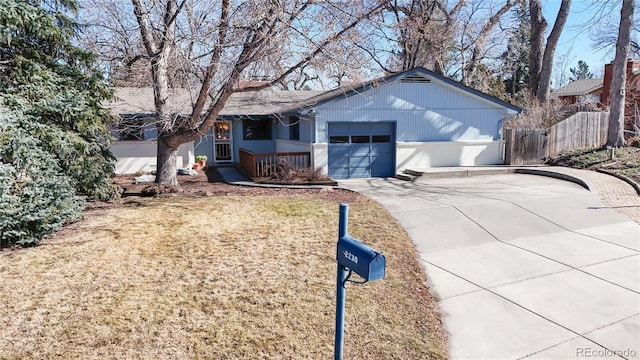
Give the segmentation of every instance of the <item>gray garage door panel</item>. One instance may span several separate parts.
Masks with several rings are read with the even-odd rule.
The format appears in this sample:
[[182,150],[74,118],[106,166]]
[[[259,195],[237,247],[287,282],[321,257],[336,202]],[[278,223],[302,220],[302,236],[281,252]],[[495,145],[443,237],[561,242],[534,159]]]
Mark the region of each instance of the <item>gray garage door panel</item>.
[[375,177],[384,177],[393,176],[395,172],[395,123],[329,123],[329,135],[328,158],[329,175],[336,179]]

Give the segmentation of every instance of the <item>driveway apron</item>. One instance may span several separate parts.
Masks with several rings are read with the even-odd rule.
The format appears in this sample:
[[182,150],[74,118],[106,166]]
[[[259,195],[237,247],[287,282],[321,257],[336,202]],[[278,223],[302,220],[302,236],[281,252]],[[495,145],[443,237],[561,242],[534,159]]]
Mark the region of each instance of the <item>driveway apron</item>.
[[340,186],[366,195],[384,205],[403,226],[414,241],[434,290],[440,298],[440,306],[450,338],[450,355],[452,359],[640,359],[640,226],[626,217],[603,205],[596,195],[573,183],[533,175],[508,174],[499,175],[421,180],[411,182],[394,179],[363,179],[341,181]]

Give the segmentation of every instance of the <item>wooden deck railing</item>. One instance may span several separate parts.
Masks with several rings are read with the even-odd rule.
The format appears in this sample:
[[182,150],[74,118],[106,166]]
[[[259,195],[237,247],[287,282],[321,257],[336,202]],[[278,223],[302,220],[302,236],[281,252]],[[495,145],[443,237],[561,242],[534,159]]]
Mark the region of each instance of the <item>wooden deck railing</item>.
[[239,151],[239,168],[252,178],[265,177],[269,177],[275,174],[278,170],[278,166],[285,166],[297,169],[311,167],[310,156],[310,152],[271,153],[254,153],[248,150],[241,148]]

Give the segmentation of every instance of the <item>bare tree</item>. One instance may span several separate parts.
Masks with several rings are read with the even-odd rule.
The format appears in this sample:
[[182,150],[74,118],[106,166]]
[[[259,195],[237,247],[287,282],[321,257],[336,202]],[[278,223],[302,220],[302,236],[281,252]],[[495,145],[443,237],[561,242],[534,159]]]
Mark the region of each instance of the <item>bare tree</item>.
[[450,2],[439,0],[393,0],[386,9],[392,22],[389,27],[396,38],[386,40],[396,45],[396,50],[391,57],[391,61],[382,68],[389,72],[399,71],[421,66],[442,75],[454,77],[466,85],[472,86],[480,90],[487,91],[492,87],[491,82],[495,80],[495,73],[498,68],[496,59],[503,53],[507,42],[497,29],[508,11],[525,0],[461,0]]
[[[318,1],[308,0],[284,1],[264,0],[242,1],[224,0],[213,2],[189,0],[131,0],[131,4],[110,0],[104,0],[113,8],[109,15],[120,19],[111,35],[118,36],[120,44],[129,44],[113,52],[121,56],[147,58],[153,90],[158,133],[157,142],[157,168],[156,183],[177,186],[176,158],[179,145],[198,139],[209,130],[233,92],[262,90],[276,84],[285,83],[335,43],[351,35],[360,23],[382,9],[385,2],[334,0]],[[191,114],[173,114],[169,106],[175,68],[188,73],[185,80],[192,92]],[[247,74],[264,76],[268,80],[257,86],[238,88],[238,81]],[[98,24],[105,31],[111,26],[107,23]],[[142,52],[133,54],[142,47]]]
[[623,0],[621,11],[620,23],[618,31],[618,36],[616,44],[616,55],[613,63],[611,88],[610,93],[610,101],[609,124],[607,141],[607,145],[617,147],[626,145],[624,134],[625,94],[627,66],[627,58],[630,48],[630,38],[633,25],[634,0]]
[[[616,7],[620,5],[620,1],[603,1],[591,3],[591,8],[594,15],[582,26],[589,31],[589,36],[592,42],[592,47],[597,50],[606,50],[606,55],[611,55],[614,51],[617,40],[619,21],[617,14]],[[630,55],[634,57],[640,56],[640,44],[638,40],[638,35],[640,32],[640,23],[638,14],[634,14],[634,24],[632,28],[630,40]],[[635,7],[634,12],[639,10]]]
[[[468,39],[460,46],[461,58],[466,59],[469,52],[468,60],[467,60],[463,60],[461,72],[461,82],[466,85],[482,90],[486,90],[487,81],[485,72],[486,66],[481,66],[481,61],[486,59],[488,51],[487,45],[494,29],[496,28],[505,14],[516,5],[525,0],[507,0],[495,10],[489,9],[488,13],[488,17],[476,22],[479,29],[474,34],[467,30],[462,34],[464,39]],[[481,1],[474,6],[486,12],[486,9],[482,9],[483,2]],[[493,43],[500,43],[498,40]],[[467,17],[472,20],[471,16]],[[468,26],[464,28],[470,29]],[[496,57],[500,56],[496,53]]]
[[553,28],[545,43],[544,37],[548,23],[542,14],[542,6],[540,0],[530,0],[529,6],[531,21],[531,39],[530,68],[529,72],[531,93],[536,97],[539,102],[547,102],[549,95],[554,55],[558,41],[567,19],[569,11],[571,0],[562,0]]
[[415,0],[403,1],[395,0],[388,3],[387,10],[392,16],[393,22],[390,26],[396,37],[388,39],[396,43],[399,49],[392,58],[392,62],[383,68],[389,72],[402,71],[421,66],[442,75],[445,73],[444,65],[447,51],[450,51],[451,44],[457,33],[456,24],[458,14],[466,4],[466,0],[457,1],[451,9],[447,9],[447,2],[440,0]]

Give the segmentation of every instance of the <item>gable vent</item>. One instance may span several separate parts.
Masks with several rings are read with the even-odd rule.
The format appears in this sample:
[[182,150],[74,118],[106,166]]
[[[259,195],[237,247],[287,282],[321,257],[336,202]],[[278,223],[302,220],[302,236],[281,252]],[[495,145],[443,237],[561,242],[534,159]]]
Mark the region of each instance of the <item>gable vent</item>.
[[431,80],[419,74],[413,74],[400,79],[401,83],[430,83]]

